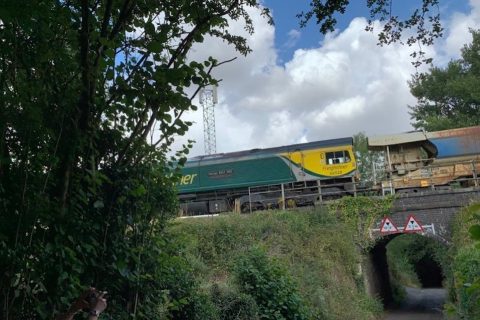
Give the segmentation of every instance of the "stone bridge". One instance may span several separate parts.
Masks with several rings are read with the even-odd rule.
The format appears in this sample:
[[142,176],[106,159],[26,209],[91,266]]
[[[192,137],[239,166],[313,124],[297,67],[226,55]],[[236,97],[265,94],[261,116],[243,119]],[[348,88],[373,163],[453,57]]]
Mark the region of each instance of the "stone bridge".
[[[476,201],[480,201],[480,189],[476,188],[442,191],[432,190],[416,193],[397,195],[393,205],[392,212],[388,217],[394,225],[402,231],[409,217],[413,216],[424,229],[424,234],[438,239],[444,242],[449,243],[451,236],[451,225],[454,215],[462,208]],[[374,238],[379,238],[387,235],[379,231],[382,226],[382,219],[378,220],[376,228],[371,230],[371,233]]]
[[[474,202],[480,201],[480,189],[476,188],[469,189],[449,190],[442,191],[430,190],[418,193],[398,195],[394,202],[391,214],[388,217],[392,224],[399,229],[400,233],[390,233],[380,232],[383,225],[383,220],[378,220],[376,228],[371,230],[372,237],[376,238],[376,243],[367,255],[364,265],[364,274],[366,277],[367,290],[370,295],[381,297],[385,304],[389,304],[392,300],[392,293],[390,284],[388,267],[386,255],[386,246],[390,240],[401,234],[410,217],[413,216],[423,230],[422,234],[433,238],[449,246],[451,238],[452,221],[456,213],[462,208]],[[436,272],[441,273],[440,268],[436,271],[432,269],[432,273]]]

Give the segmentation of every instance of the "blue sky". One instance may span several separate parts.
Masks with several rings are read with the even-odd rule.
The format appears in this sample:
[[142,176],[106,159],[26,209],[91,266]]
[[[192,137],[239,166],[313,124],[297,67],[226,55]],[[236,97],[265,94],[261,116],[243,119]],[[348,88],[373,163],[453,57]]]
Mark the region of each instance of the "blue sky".
[[[299,19],[295,16],[300,12],[309,10],[309,1],[289,0],[264,0],[264,5],[271,9],[275,24],[275,45],[279,52],[281,61],[288,61],[292,56],[294,52],[297,48],[308,48],[316,46],[322,41],[323,36],[319,31],[314,19],[304,28],[300,28],[299,23]],[[360,5],[362,1],[354,0],[349,6],[350,9],[343,15],[339,15],[337,19],[338,23],[338,27],[341,31],[347,26],[354,17],[363,16],[368,16],[368,12],[365,5]],[[286,45],[291,43],[289,34],[292,30],[298,30],[301,34],[294,46]]]
[[[323,37],[314,19],[304,28],[300,28],[299,23],[299,19],[295,16],[300,12],[309,10],[309,1],[293,0],[263,0],[264,5],[272,10],[275,24],[275,46],[278,51],[280,62],[290,61],[295,50],[299,48],[311,48],[316,46],[322,41]],[[344,30],[355,17],[364,17],[369,18],[370,14],[366,5],[366,0],[351,0],[347,10],[344,15],[338,14],[336,18],[338,22],[337,27],[339,31]],[[439,8],[441,16],[446,18],[453,12],[468,12],[470,8],[468,1],[450,0],[442,0]],[[393,6],[393,13],[401,17],[407,17],[419,5],[420,1],[414,0],[396,0]],[[290,35],[293,29],[301,33],[296,41],[293,43]]]
[[[370,14],[364,5],[367,0],[353,0],[346,14],[338,17],[337,31],[325,36],[321,35],[314,21],[304,29],[300,29],[296,14],[307,8],[309,2],[297,0],[263,0],[272,10],[275,26],[270,26],[257,10],[249,11],[255,27],[254,35],[247,35],[241,21],[233,21],[230,26],[231,32],[246,37],[253,52],[245,57],[238,54],[226,44],[213,39],[208,39],[194,50],[193,59],[203,59],[211,55],[220,61],[238,57],[234,62],[226,64],[214,71],[214,75],[222,81],[218,89],[219,102],[216,109],[217,152],[226,152],[346,137],[362,132],[370,136],[399,133],[412,130],[409,107],[417,102],[408,88],[408,82],[416,71],[428,71],[428,65],[416,70],[412,65],[412,48],[397,44],[381,47],[377,45],[377,34],[364,31]],[[444,36],[433,47],[424,48],[437,66],[442,66],[452,59],[459,58],[461,47],[472,40],[468,28],[480,29],[480,0],[441,0],[440,10],[442,22],[445,29]],[[192,156],[203,154],[203,129],[202,112],[200,107],[197,112],[188,114],[186,119],[195,122],[186,136],[178,139],[178,145],[192,138],[198,142],[191,151]],[[403,3],[403,7],[393,7],[395,14],[406,16],[419,0],[395,0],[394,5]],[[381,22],[375,21],[376,32],[382,28]]]

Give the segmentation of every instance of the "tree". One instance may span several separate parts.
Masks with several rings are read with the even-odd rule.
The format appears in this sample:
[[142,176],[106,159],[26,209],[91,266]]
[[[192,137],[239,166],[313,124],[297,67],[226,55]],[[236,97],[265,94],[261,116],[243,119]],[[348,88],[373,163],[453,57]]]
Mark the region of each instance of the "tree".
[[368,139],[364,132],[359,132],[353,136],[353,143],[355,152],[355,156],[358,170],[360,174],[362,184],[364,184],[362,187],[370,188],[377,184],[378,181],[381,181],[384,176],[384,156],[382,152],[374,152],[368,149]]
[[185,133],[191,123],[181,120],[185,112],[196,108],[192,102],[200,88],[217,82],[210,72],[223,63],[210,56],[206,61],[190,61],[187,54],[208,35],[233,45],[241,55],[250,52],[245,39],[228,31],[229,21],[242,19],[248,32],[254,29],[246,8],[259,6],[256,0],[216,1],[146,0],[42,0],[26,0],[20,5],[15,1],[4,1],[0,4],[0,258],[0,318],[49,318],[65,308],[85,286],[94,285],[110,292],[112,301],[108,310],[115,320],[130,317],[156,319],[161,305],[169,318],[203,317],[197,308],[199,295],[193,292],[195,285],[174,244],[161,235],[166,219],[176,214],[176,166],[184,163],[188,145],[173,158],[168,156],[174,137]]
[[[440,19],[439,0],[422,0],[418,6],[414,6],[410,15],[404,18],[395,14],[395,0],[366,0],[366,5],[370,12],[370,19],[366,28],[367,31],[374,31],[373,21],[377,19],[383,23],[383,28],[378,35],[379,45],[390,44],[396,42],[404,43],[410,46],[416,44],[420,49],[412,51],[411,55],[414,60],[411,64],[418,66],[423,63],[429,63],[433,60],[426,56],[421,46],[427,46],[432,44],[438,38],[442,36],[443,30]],[[301,26],[305,26],[314,16],[322,34],[333,31],[337,23],[336,15],[345,13],[348,9],[350,2],[349,0],[310,0],[310,10],[296,15],[300,18]],[[415,31],[409,34],[406,39],[402,38],[403,34],[411,30]]]
[[476,125],[480,124],[480,31],[472,31],[471,32],[473,39],[472,43],[463,47],[462,51],[461,58],[450,62],[445,68],[437,67],[431,68],[428,73],[414,75],[409,85],[412,93],[418,100],[416,105],[410,107],[413,121],[413,126],[418,129],[424,129],[428,131],[432,131]]

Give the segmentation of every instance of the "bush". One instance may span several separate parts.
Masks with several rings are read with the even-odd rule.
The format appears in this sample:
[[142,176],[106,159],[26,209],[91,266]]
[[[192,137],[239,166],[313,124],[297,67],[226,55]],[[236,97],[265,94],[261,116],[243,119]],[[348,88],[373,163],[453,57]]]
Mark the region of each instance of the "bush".
[[456,310],[459,316],[463,319],[480,319],[480,291],[473,287],[472,285],[476,279],[480,278],[480,250],[474,247],[470,247],[466,248],[461,248],[455,258],[453,265],[455,281],[455,288],[457,300]]
[[[182,249],[181,244],[168,238],[163,231],[167,217],[176,214],[176,193],[165,173],[148,165],[125,172],[110,172],[110,182],[96,194],[95,201],[88,199],[94,196],[77,192],[73,198],[77,202],[62,215],[55,211],[48,204],[37,201],[36,220],[26,223],[25,218],[0,214],[0,298],[2,302],[0,319],[15,319],[21,314],[37,319],[52,319],[54,314],[65,312],[71,304],[85,288],[91,285],[109,292],[109,305],[104,316],[113,319],[129,319],[134,315],[136,319],[210,319],[211,311],[199,292],[199,288],[188,261],[181,255]],[[15,221],[19,229],[8,228],[9,221]],[[87,175],[79,183],[86,183],[93,178]],[[109,200],[110,192],[117,196],[114,201]],[[147,176],[152,178],[143,180],[134,177]],[[16,236],[18,241],[15,247]]]
[[263,250],[257,249],[253,249],[240,258],[234,270],[236,280],[241,292],[251,295],[254,299],[259,309],[259,317],[262,319],[308,319],[309,312],[305,306],[292,279],[284,268],[277,261],[269,259]]
[[255,320],[259,319],[259,310],[254,298],[250,295],[239,292],[227,286],[223,286],[216,284],[214,284],[211,289],[211,297],[217,309],[219,320]]
[[[240,300],[244,306],[247,302],[243,296],[254,297],[241,289],[236,278],[240,260],[250,255],[253,247],[265,248],[265,253],[269,264],[273,262],[285,271],[295,284],[295,294],[301,297],[302,303],[309,312],[309,319],[318,319],[341,320],[347,319],[364,320],[374,319],[383,310],[380,302],[366,295],[362,276],[359,272],[360,254],[352,240],[354,229],[338,221],[334,214],[330,214],[322,207],[309,211],[271,212],[261,212],[248,215],[228,215],[206,219],[183,219],[178,221],[166,229],[171,233],[170,238],[181,239],[187,244],[185,253],[202,287],[207,288],[218,285],[221,295],[221,299],[225,299],[227,303]],[[221,316],[222,308],[214,294],[212,298]],[[345,307],[345,301],[349,302],[348,308]]]
[[480,204],[475,204],[463,209],[455,218],[453,229],[453,245],[451,251],[451,255],[453,256],[452,273],[449,278],[450,290],[450,299],[452,303],[449,307],[449,311],[461,319],[480,319],[480,248],[476,240],[475,234],[474,230],[479,227],[475,227],[478,223],[480,219]]

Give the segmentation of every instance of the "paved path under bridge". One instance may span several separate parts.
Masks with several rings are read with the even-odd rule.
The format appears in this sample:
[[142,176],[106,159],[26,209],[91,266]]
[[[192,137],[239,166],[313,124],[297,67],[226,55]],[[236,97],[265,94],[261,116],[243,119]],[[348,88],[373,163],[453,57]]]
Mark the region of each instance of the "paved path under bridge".
[[387,311],[386,316],[382,319],[387,320],[437,320],[444,319],[442,312],[446,297],[446,290],[441,288],[429,288],[425,289],[411,288],[406,288],[407,295],[405,301],[396,309]]

